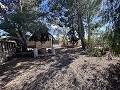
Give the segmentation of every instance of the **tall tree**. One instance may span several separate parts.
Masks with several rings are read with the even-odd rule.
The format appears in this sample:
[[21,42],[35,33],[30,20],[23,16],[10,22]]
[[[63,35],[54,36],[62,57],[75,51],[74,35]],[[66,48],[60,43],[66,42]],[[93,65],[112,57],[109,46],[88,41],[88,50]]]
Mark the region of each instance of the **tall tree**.
[[[107,28],[109,29],[110,33],[108,33],[108,41],[112,51],[114,54],[120,54],[120,4],[119,0],[105,0],[106,5],[105,3],[106,6],[107,4],[107,12],[105,12],[107,22],[112,24],[109,25],[113,28],[108,28],[110,27]],[[111,29],[112,29],[111,32],[110,29]]]
[[[52,0],[48,3],[52,3],[48,6],[50,6],[50,12],[52,12],[48,14],[50,15],[51,13],[51,16],[47,18],[51,21],[52,19],[52,21],[58,19],[66,17],[68,18],[67,23],[65,22],[66,25],[64,26],[68,26],[69,24],[70,30],[72,30],[74,33],[75,29],[77,31],[79,36],[81,40],[83,50],[84,48],[85,50],[85,46],[84,33],[84,29],[82,20],[82,16],[80,12],[79,13],[78,15],[78,10],[79,12],[78,8],[75,7],[75,1],[73,0],[58,0],[60,1],[56,0]],[[68,13],[66,16],[65,13]],[[63,22],[65,21],[60,20]],[[80,17],[79,18],[79,19],[76,18]],[[72,33],[71,34],[75,34],[73,33]],[[75,35],[71,35],[73,36]]]
[[[93,29],[98,27],[97,26],[92,24],[93,18],[96,17],[98,18],[97,15],[100,10],[101,0],[89,0],[88,2],[87,0],[85,6],[86,4],[85,8],[86,7],[85,11],[86,21],[87,26],[86,24],[87,28],[88,36],[88,46],[90,43],[90,39],[92,34],[92,30],[95,30]],[[95,26],[96,26],[96,27],[95,28]]]
[[[7,8],[2,8],[1,15],[3,17],[2,19],[2,23],[0,24],[0,28],[8,32],[10,35],[19,37],[19,39],[20,39],[22,43],[22,47],[23,51],[26,51],[27,47],[27,41],[26,43],[27,38],[26,33],[32,31],[31,29],[38,29],[36,28],[38,27],[34,28],[36,24],[35,24],[39,16],[40,18],[41,14],[41,13],[37,11],[37,7],[39,6],[39,1],[41,0],[28,0],[30,1],[26,0],[11,0],[11,2],[3,2],[2,5],[3,5]],[[31,27],[33,28],[30,28]]]
[[[76,31],[77,32],[79,37],[81,40],[82,48],[85,49],[85,44],[86,46],[85,41],[85,26],[84,22],[87,16],[87,22],[85,22],[89,25],[87,25],[88,29],[88,36],[90,39],[90,24],[92,20],[94,15],[93,14],[97,11],[94,9],[98,9],[101,2],[101,0],[58,0],[60,1],[56,0],[51,0],[52,2],[51,7],[53,12],[57,14],[54,15],[61,15],[64,16],[68,18],[68,20],[66,24],[67,27],[68,25],[71,29],[72,30]],[[66,11],[63,13],[61,12]],[[63,16],[62,18],[64,18]],[[59,14],[58,13],[59,11]]]

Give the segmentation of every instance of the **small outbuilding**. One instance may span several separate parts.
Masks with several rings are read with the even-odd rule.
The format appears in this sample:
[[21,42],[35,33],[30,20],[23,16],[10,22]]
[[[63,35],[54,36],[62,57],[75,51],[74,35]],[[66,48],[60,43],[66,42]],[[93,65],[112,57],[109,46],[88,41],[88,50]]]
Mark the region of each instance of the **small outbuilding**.
[[[44,32],[40,33],[35,33],[28,39],[27,44],[28,50],[31,49],[33,49],[34,54],[36,53],[37,54],[44,54],[48,52],[49,53],[53,53],[54,55],[55,51],[54,53],[53,43],[55,39],[49,32]],[[37,56],[39,55],[33,55],[36,57]]]

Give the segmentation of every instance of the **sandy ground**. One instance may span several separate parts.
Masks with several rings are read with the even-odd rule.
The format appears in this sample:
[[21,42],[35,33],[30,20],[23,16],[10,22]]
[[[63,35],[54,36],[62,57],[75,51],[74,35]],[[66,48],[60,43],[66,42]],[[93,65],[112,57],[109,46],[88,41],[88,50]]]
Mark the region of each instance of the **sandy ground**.
[[67,49],[63,48],[65,49],[56,49],[56,55],[52,56],[47,56],[45,57],[43,56],[35,58],[30,58],[30,57],[14,59],[15,60],[10,61],[5,64],[0,66],[0,90],[120,90],[120,58],[116,57],[113,57],[113,60],[107,60],[107,57],[88,57],[85,52],[78,48],[72,49]]

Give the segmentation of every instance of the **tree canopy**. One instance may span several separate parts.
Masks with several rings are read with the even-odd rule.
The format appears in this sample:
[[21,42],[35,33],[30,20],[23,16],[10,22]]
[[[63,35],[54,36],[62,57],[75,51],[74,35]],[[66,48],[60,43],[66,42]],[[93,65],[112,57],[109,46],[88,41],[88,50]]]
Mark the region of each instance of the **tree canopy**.
[[[119,12],[120,6],[119,1],[107,0],[102,1],[100,0],[10,0],[6,2],[5,3],[4,0],[0,3],[1,7],[1,21],[0,28],[3,29],[10,34],[10,35],[19,37],[24,45],[25,44],[27,35],[25,34],[28,33],[28,32],[32,34],[39,30],[40,30],[41,33],[49,29],[45,26],[48,25],[55,25],[61,27],[59,28],[64,28],[64,31],[65,30],[63,34],[63,39],[69,39],[73,45],[75,44],[77,40],[81,39],[82,48],[85,50],[87,47],[91,47],[92,42],[93,38],[94,38],[99,41],[98,38],[101,40],[103,39],[99,38],[102,36],[101,33],[105,36],[110,49],[115,53],[120,53],[116,48],[120,48],[119,32],[120,20],[119,21],[120,16]],[[106,28],[106,30],[100,30],[101,28],[102,27]],[[101,41],[101,43],[105,43],[105,41]],[[67,29],[65,29],[65,28],[69,28]],[[58,32],[60,31],[59,29]]]
[[1,29],[9,33],[10,36],[18,37],[21,41],[23,48],[23,50],[26,50],[27,45],[26,40],[27,42],[27,34],[28,32],[32,34],[39,29],[42,29],[44,32],[44,30],[48,30],[46,26],[42,24],[43,23],[39,21],[38,23],[37,19],[43,14],[37,10],[40,2],[40,0],[13,0],[14,1],[5,2],[1,3],[3,6],[7,8],[7,9],[0,7],[2,8],[1,15],[3,18],[1,20],[0,29]]

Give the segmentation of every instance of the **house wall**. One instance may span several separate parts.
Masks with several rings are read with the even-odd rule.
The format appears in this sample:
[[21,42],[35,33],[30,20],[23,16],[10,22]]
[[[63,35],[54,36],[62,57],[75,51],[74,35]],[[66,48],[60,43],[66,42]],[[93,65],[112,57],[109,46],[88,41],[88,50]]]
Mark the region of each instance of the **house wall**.
[[27,46],[31,46],[35,45],[35,42],[33,41],[27,41]]
[[42,45],[47,48],[51,48],[52,46],[52,41],[47,41]]
[[52,41],[46,41],[46,42],[42,44],[42,45],[41,47],[41,42],[40,41],[36,42],[32,41],[28,41],[27,44],[28,47],[34,47],[36,43],[36,47],[39,48],[43,47],[47,48],[51,48],[52,46]]

